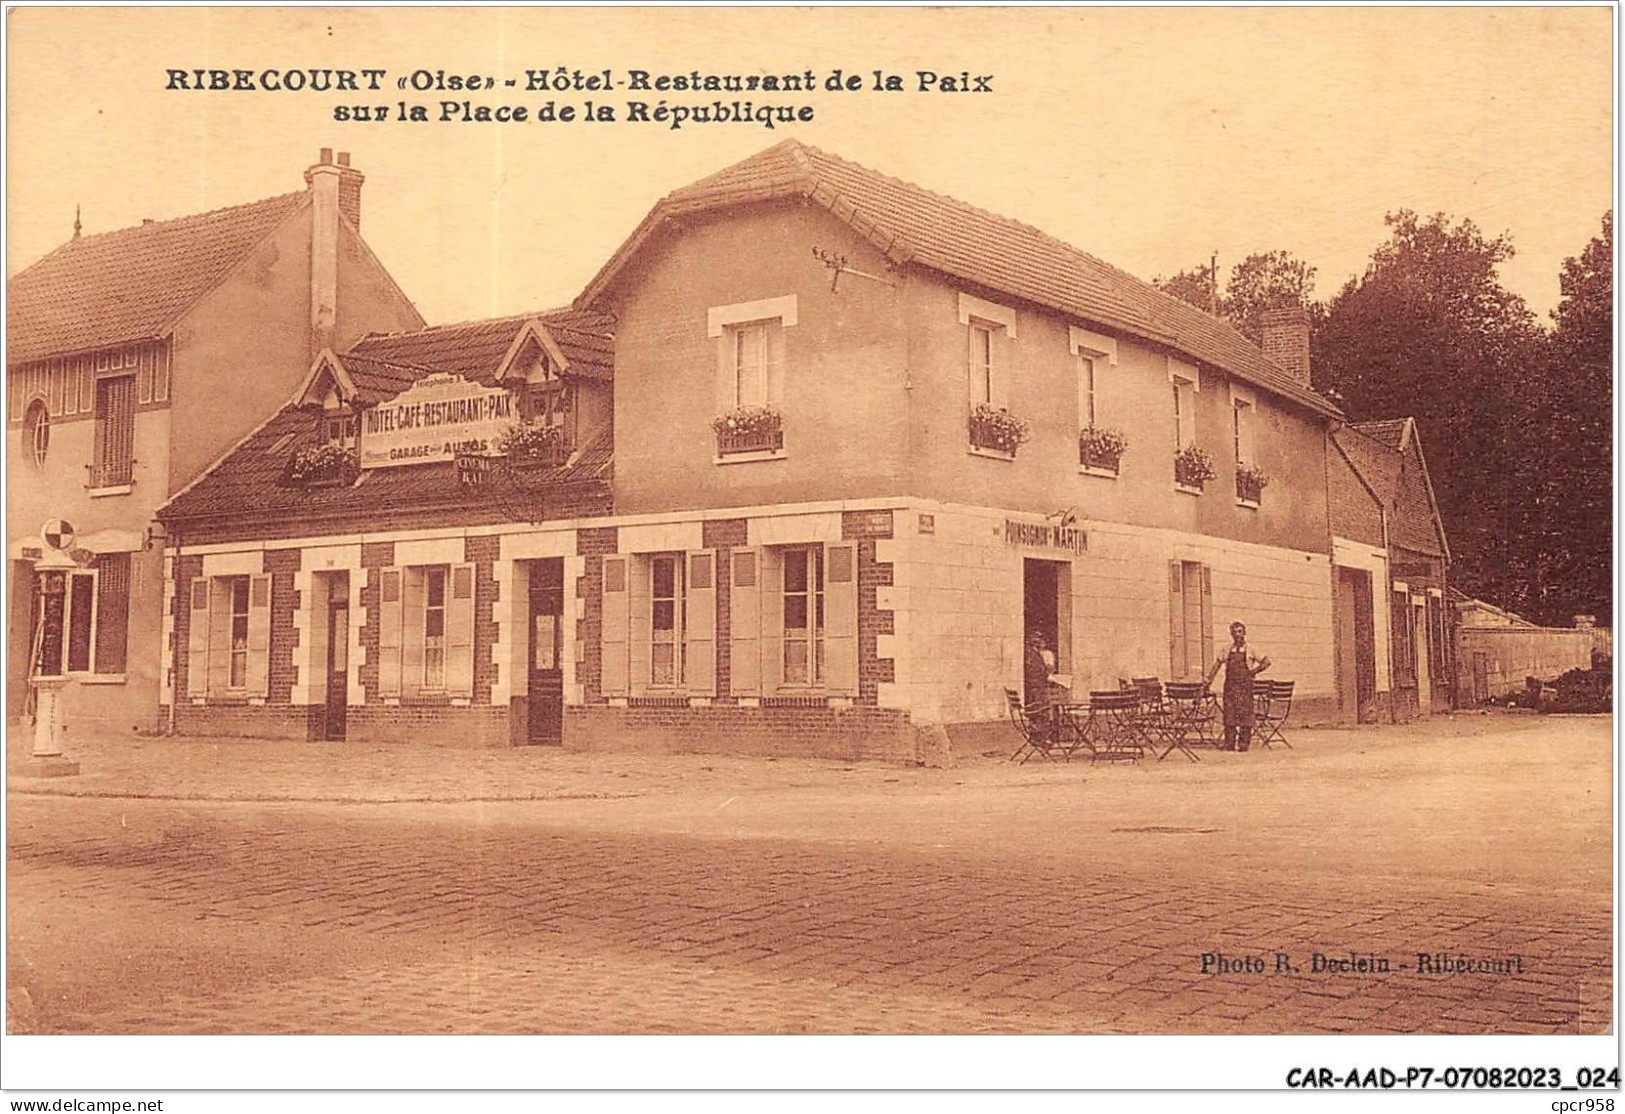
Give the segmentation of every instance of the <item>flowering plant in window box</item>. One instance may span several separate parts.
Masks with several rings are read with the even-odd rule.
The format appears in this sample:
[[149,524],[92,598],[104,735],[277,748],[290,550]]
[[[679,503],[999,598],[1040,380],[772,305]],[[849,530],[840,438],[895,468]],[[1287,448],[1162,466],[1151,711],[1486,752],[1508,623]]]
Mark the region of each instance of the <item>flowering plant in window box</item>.
[[519,422],[509,427],[497,440],[496,449],[507,456],[511,465],[521,466],[525,465],[552,466],[563,465],[572,451],[563,427],[534,422]]
[[711,424],[717,438],[717,455],[751,452],[776,451],[783,448],[782,417],[778,412],[768,407],[751,407],[741,406],[713,419]]
[[1028,424],[1005,409],[995,407],[984,403],[973,407],[968,418],[969,439],[973,446],[1014,455],[1020,445],[1028,439]]
[[1192,443],[1174,454],[1174,470],[1176,482],[1184,486],[1200,489],[1206,482],[1215,478],[1217,474],[1213,460],[1207,452]]
[[1269,478],[1257,465],[1239,466],[1235,472],[1236,494],[1238,499],[1256,503],[1260,501],[1263,488],[1269,483]]
[[337,486],[350,484],[358,477],[360,468],[358,455],[354,449],[329,443],[300,448],[290,459],[284,475],[286,483],[297,486]]
[[1127,447],[1126,437],[1119,430],[1090,426],[1081,430],[1079,437],[1079,461],[1080,465],[1118,472],[1120,459]]

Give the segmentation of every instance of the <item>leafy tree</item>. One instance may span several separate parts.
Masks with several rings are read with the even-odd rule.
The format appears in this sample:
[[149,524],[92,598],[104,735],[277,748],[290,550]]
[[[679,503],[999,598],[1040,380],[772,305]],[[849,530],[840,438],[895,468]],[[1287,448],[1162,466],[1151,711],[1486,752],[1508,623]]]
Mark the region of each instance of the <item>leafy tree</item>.
[[1169,277],[1157,276],[1153,278],[1153,284],[1163,291],[1207,312],[1223,312],[1222,299],[1217,295],[1215,269],[1210,265],[1199,265],[1194,268],[1182,270]]
[[1311,305],[1316,268],[1283,251],[1251,253],[1233,268],[1227,284],[1223,312],[1241,331],[1256,342],[1261,338],[1260,317],[1266,309]]
[[1514,254],[1508,236],[1487,237],[1471,220],[1454,221],[1443,213],[1426,218],[1405,209],[1388,215],[1389,239],[1376,250],[1364,274],[1349,281],[1330,303],[1312,338],[1312,366],[1317,387],[1336,391],[1353,420],[1416,417],[1455,561],[1452,575],[1464,589],[1521,609],[1530,596],[1532,553],[1521,541],[1542,462],[1528,435],[1531,401],[1542,391],[1541,335],[1523,301],[1500,285],[1496,268]]
[[1530,448],[1543,462],[1538,485],[1533,490],[1529,541],[1536,551],[1536,578],[1531,591],[1531,617],[1551,624],[1566,624],[1574,613],[1595,613],[1605,625],[1611,613],[1613,580],[1611,563],[1612,499],[1612,214],[1603,215],[1600,232],[1578,256],[1566,259],[1560,277],[1561,300],[1553,315],[1555,327],[1546,346],[1542,390],[1530,419]]

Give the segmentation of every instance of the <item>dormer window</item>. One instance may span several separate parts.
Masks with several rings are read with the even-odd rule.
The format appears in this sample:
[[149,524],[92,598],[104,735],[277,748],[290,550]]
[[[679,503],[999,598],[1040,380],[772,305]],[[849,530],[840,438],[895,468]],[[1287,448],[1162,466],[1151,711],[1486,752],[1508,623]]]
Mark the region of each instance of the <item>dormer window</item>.
[[354,414],[340,414],[325,415],[323,421],[325,437],[328,444],[337,448],[354,450],[358,447],[359,429],[359,420]]

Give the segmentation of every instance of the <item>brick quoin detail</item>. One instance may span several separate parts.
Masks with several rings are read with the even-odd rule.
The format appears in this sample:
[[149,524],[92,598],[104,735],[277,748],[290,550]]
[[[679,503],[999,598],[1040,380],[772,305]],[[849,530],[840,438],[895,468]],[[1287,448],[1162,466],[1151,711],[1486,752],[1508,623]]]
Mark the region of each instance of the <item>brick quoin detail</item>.
[[465,537],[464,561],[475,563],[474,660],[473,703],[489,705],[496,673],[492,658],[498,628],[494,620],[495,607],[499,600],[499,588],[494,576],[494,563],[500,552],[500,537],[492,536]]
[[577,682],[582,685],[584,701],[595,702],[602,699],[601,682],[602,654],[601,640],[602,620],[602,555],[618,552],[618,529],[613,527],[581,528],[577,533],[577,553],[585,558],[583,572],[577,583],[576,596],[584,601],[582,618],[577,623],[577,640],[581,643],[582,653],[577,670]]
[[301,566],[301,551],[296,549],[265,550],[263,557],[263,570],[272,575],[269,644],[269,686],[267,700],[268,705],[290,705],[295,680],[294,649],[298,643],[298,632],[294,626],[294,616],[301,603],[300,594],[294,587],[294,578]]
[[748,545],[748,529],[747,520],[741,518],[729,519],[706,520],[702,524],[702,547],[709,549],[728,547],[742,547]]
[[877,588],[893,584],[893,565],[876,561],[876,543],[872,538],[858,541],[858,619],[859,685],[858,704],[872,707],[878,704],[878,684],[895,682],[895,664],[892,658],[879,658],[877,652],[877,636],[895,633],[893,612],[889,609],[882,610],[877,607]]
[[394,542],[375,542],[373,543],[363,543],[361,547],[361,566],[368,569],[373,568],[388,567],[394,564]]
[[[360,605],[365,611],[366,619],[361,631],[361,645],[364,657],[360,670],[360,677],[367,703],[378,702],[380,620],[379,608],[380,590],[380,574],[376,566],[351,575],[366,575],[360,593]],[[389,544],[389,559],[392,559],[393,546]],[[365,560],[365,545],[362,553]]]
[[188,698],[188,659],[190,632],[190,590],[192,580],[202,575],[203,558],[200,554],[174,557],[173,566],[176,589],[173,601],[173,641],[171,645],[172,686],[177,705],[184,705]]

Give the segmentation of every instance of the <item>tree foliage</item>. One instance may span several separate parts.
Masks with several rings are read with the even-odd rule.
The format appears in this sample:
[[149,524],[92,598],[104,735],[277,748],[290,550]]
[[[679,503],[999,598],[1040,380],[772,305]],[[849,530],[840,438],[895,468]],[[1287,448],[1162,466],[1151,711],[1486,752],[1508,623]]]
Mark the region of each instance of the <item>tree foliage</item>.
[[1258,319],[1265,310],[1278,307],[1311,305],[1316,269],[1283,250],[1251,253],[1234,267],[1222,292],[1216,290],[1216,269],[1210,264],[1189,268],[1167,277],[1158,276],[1152,282],[1162,290],[1205,311],[1227,318],[1241,331],[1257,342],[1261,336]]

